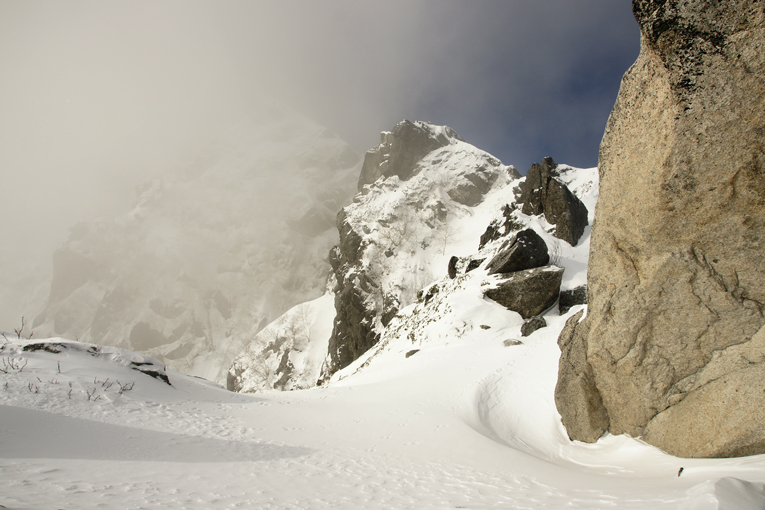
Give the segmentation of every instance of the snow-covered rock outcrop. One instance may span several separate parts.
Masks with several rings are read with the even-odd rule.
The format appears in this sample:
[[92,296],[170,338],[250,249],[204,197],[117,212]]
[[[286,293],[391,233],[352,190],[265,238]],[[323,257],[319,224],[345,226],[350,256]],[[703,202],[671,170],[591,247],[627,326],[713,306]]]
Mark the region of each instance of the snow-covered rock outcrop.
[[[363,187],[350,206],[344,208],[338,216],[340,243],[329,256],[337,285],[335,291],[336,314],[325,370],[326,377],[348,365],[376,343],[385,327],[401,308],[415,302],[416,292],[444,273],[453,243],[466,233],[457,230],[460,220],[473,215],[473,210],[493,187],[505,187],[520,176],[514,168],[503,165],[497,158],[465,142],[449,128],[424,123],[403,121],[389,133],[383,133],[381,145],[368,152],[362,173],[371,174],[370,166],[378,165],[381,169],[378,179]],[[433,149],[423,155],[424,147]],[[389,157],[379,162],[380,155]]]
[[297,304],[323,295],[328,271],[327,253],[338,241],[334,215],[352,199],[361,162],[346,143],[328,130],[291,111],[272,106],[269,120],[258,124],[242,124],[230,130],[221,143],[183,171],[149,181],[140,188],[134,208],[113,221],[73,226],[69,239],[56,253],[50,296],[42,313],[34,321],[35,336],[61,336],[93,343],[122,347],[151,355],[177,370],[222,383],[235,356],[251,341],[257,331]]
[[[554,306],[559,287],[569,292],[585,283],[590,230],[587,226],[575,248],[556,238],[556,226],[548,222],[544,214],[524,215],[519,199],[524,178],[512,167],[464,141],[448,127],[405,121],[382,135],[382,144],[368,152],[360,180],[361,188],[352,203],[338,213],[339,244],[329,253],[332,267],[327,296],[296,308],[261,332],[236,360],[229,374],[228,388],[237,391],[301,388],[318,379],[319,384],[344,377],[360,368],[358,364],[379,350],[382,340],[396,334],[418,339],[422,327],[444,315],[435,311],[427,318],[407,319],[413,307],[428,310],[468,280],[470,289],[480,292],[479,300],[503,311],[510,323],[523,324],[522,317],[484,296],[514,278],[515,273],[489,274],[488,263],[523,230],[531,229],[548,256],[532,266],[558,275],[551,295],[541,296],[535,314]],[[597,169],[578,170],[561,164],[554,167],[554,180],[592,211],[597,195]],[[367,182],[374,174],[371,163],[381,169],[374,182]],[[402,161],[411,168],[402,170],[390,162]],[[420,155],[431,144],[433,148],[413,162],[411,154]],[[334,309],[328,310],[328,300],[334,300]],[[311,348],[305,345],[309,335]],[[321,374],[316,368],[323,363]]]

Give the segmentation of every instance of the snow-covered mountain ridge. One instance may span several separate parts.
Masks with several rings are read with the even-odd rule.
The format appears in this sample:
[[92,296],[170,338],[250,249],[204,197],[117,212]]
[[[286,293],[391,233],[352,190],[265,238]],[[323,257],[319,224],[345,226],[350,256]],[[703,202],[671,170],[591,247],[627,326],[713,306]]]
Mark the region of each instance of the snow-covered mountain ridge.
[[[455,269],[461,273],[460,279],[471,278],[484,278],[483,287],[488,290],[499,277],[489,276],[484,264],[497,254],[515,233],[529,227],[541,237],[558,265],[565,269],[561,288],[565,291],[585,285],[589,228],[575,247],[555,237],[556,229],[543,214],[525,215],[519,202],[525,182],[514,167],[503,165],[498,159],[466,142],[448,127],[405,121],[381,135],[381,144],[367,153],[359,182],[361,189],[352,202],[337,215],[340,243],[330,253],[332,271],[327,295],[315,302],[302,304],[261,333],[236,360],[229,374],[229,389],[240,391],[305,388],[326,381],[356,360],[388,343],[392,335],[419,336],[417,326],[402,333],[400,323],[405,320],[407,307],[423,299],[423,289],[450,288],[447,274],[451,259],[456,259]],[[576,169],[550,161],[555,181],[581,199],[586,210],[593,211],[597,195],[597,169]],[[524,323],[516,313],[507,311],[509,323]],[[375,182],[365,183],[378,167],[382,167]],[[410,166],[404,170],[389,163],[394,160]],[[308,322],[308,310],[325,310],[322,314],[312,313]],[[334,300],[334,310],[329,309],[329,300]],[[315,358],[322,353],[326,359]]]

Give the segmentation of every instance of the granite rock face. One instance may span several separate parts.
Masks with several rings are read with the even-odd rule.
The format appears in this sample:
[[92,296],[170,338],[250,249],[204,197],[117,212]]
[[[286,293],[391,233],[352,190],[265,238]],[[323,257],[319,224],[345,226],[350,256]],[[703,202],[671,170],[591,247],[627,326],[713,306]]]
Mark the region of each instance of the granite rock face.
[[530,215],[544,214],[547,221],[556,225],[555,237],[566,241],[573,246],[577,244],[588,223],[588,212],[586,206],[570,191],[566,185],[555,178],[557,165],[551,157],[545,157],[541,164],[533,164],[526,176],[526,180],[521,186],[521,195],[518,202],[523,203],[522,213]]
[[764,360],[765,265],[762,261],[765,233],[765,3],[753,0],[722,2],[635,0],[632,8],[641,28],[641,54],[624,78],[601,145],[599,161],[600,195],[592,233],[588,278],[589,308],[587,318],[562,332],[559,342],[562,347],[556,402],[571,438],[593,442],[602,432],[605,415],[610,433],[639,436],[671,454],[683,457],[721,457],[765,453]]
[[[558,339],[558,345],[562,352],[555,394],[556,406],[561,414],[563,423],[570,437],[585,442],[594,442],[608,430],[609,418],[595,383],[592,367],[587,361],[586,324],[580,325],[583,310],[569,318]],[[579,334],[573,335],[576,330]]]

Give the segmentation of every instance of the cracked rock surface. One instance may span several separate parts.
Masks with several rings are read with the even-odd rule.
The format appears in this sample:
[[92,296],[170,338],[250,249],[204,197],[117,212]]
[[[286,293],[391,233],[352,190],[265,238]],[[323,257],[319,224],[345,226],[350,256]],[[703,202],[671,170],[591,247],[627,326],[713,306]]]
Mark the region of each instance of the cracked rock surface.
[[599,162],[600,196],[592,232],[588,280],[589,307],[586,318],[563,331],[559,344],[564,346],[555,401],[571,438],[593,442],[605,430],[639,436],[671,454],[683,457],[724,457],[765,453],[765,315],[765,265],[762,261],[765,229],[765,4],[752,0],[715,3],[686,0],[635,0],[632,7],[642,31],[641,55],[624,78],[601,145]]

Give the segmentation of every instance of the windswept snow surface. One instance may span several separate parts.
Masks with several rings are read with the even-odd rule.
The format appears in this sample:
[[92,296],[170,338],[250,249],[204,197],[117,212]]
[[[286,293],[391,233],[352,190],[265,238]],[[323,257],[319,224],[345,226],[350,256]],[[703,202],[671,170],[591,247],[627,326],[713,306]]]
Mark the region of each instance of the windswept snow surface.
[[[0,505],[14,509],[160,508],[217,509],[500,508],[668,508],[760,508],[765,495],[765,456],[723,460],[677,460],[633,439],[608,437],[593,446],[568,442],[552,402],[557,357],[556,336],[566,317],[546,316],[551,325],[523,340],[521,345],[504,346],[504,340],[517,336],[519,321],[508,321],[508,311],[480,298],[470,282],[454,282],[466,288],[450,295],[464,307],[440,325],[468,318],[461,341],[448,334],[413,346],[421,351],[406,357],[413,344],[406,338],[388,342],[366,369],[324,388],[253,395],[232,393],[204,380],[168,371],[171,385],[131,368],[135,362],[162,370],[157,361],[115,348],[101,347],[95,356],[91,345],[53,339],[44,342],[67,344],[59,353],[22,349],[29,341],[15,340],[2,346],[3,368],[0,378]],[[119,393],[119,388],[133,382],[132,388]]]

